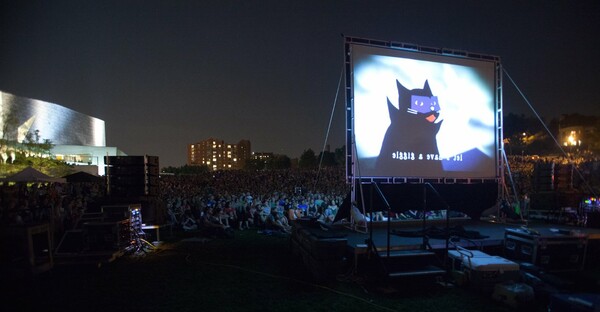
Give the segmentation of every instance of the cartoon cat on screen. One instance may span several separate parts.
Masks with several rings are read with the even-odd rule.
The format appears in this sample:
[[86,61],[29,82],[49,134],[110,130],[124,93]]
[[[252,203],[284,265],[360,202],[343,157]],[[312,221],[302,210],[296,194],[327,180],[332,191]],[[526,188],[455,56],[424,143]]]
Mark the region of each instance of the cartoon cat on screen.
[[398,92],[398,109],[393,105],[388,97],[387,102],[390,120],[390,124],[385,134],[377,161],[377,169],[395,176],[417,176],[421,172],[435,172],[441,169],[441,162],[438,158],[439,154],[437,145],[436,136],[442,123],[440,116],[440,108],[438,97],[433,95],[427,79],[422,89],[415,89],[409,90],[396,79],[396,84]]

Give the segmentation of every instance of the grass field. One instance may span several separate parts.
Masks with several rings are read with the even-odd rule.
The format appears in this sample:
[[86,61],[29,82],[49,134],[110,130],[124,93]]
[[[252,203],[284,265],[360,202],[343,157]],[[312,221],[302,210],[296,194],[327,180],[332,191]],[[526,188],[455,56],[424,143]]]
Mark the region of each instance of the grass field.
[[3,281],[2,288],[3,311],[242,311],[485,311],[487,312],[512,310],[472,290],[457,287],[398,285],[393,286],[394,291],[382,291],[362,283],[359,278],[350,277],[325,284],[315,284],[299,259],[291,256],[289,238],[284,236],[266,236],[251,230],[237,231],[234,239],[215,239],[209,240],[176,238],[163,244],[156,250],[143,255],[125,255],[112,262],[98,266],[93,264],[59,265],[48,273],[16,282]]

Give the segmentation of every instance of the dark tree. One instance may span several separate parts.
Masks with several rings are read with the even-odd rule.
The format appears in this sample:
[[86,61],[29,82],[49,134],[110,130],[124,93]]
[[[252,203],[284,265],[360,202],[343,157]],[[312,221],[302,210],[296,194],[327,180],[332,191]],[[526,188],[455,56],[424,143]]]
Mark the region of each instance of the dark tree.
[[317,167],[318,163],[317,158],[314,151],[313,150],[309,148],[309,149],[304,151],[302,155],[300,157],[298,166],[301,168],[313,168]]
[[208,166],[204,165],[192,165],[194,166],[187,165],[183,165],[185,166],[177,167],[171,167],[173,166],[167,167],[162,169],[162,172],[167,173],[171,173],[177,175],[188,175],[203,174],[209,171],[209,170]]
[[261,170],[265,169],[265,163],[267,162],[266,160],[254,159],[247,159],[244,165],[244,170],[253,171]]
[[336,156],[333,152],[323,151],[319,156],[318,162],[324,167],[333,167],[337,165],[338,165],[336,161]]
[[276,155],[276,156],[269,161],[268,160],[267,167],[270,169],[287,169],[291,167],[291,160],[288,156],[284,155]]

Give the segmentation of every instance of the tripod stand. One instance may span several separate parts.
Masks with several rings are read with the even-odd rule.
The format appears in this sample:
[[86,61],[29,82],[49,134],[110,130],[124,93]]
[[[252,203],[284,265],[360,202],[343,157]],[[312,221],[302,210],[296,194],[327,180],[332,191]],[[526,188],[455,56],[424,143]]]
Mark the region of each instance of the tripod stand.
[[146,253],[150,250],[158,248],[150,242],[145,239],[146,235],[147,234],[140,229],[136,229],[133,225],[130,229],[131,233],[131,243],[129,247],[130,251],[136,254],[142,253]]
[[142,253],[146,253],[149,249],[151,250],[156,249],[156,246],[146,240],[146,233],[142,229],[142,223],[141,208],[137,207],[131,210],[130,235],[131,240],[130,241],[131,243],[129,247],[131,251],[137,254]]

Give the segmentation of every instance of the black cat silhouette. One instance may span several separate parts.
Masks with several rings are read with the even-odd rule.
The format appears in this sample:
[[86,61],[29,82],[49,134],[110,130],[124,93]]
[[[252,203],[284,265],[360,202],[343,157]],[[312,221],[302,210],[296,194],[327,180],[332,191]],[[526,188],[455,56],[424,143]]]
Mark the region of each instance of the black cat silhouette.
[[378,171],[390,176],[432,176],[441,173],[441,162],[439,158],[436,136],[441,126],[441,120],[438,120],[440,108],[438,100],[432,93],[427,80],[426,80],[422,89],[415,89],[409,90],[396,80],[398,95],[398,109],[393,105],[388,97],[387,101],[390,120],[390,125],[385,134],[376,166]]

